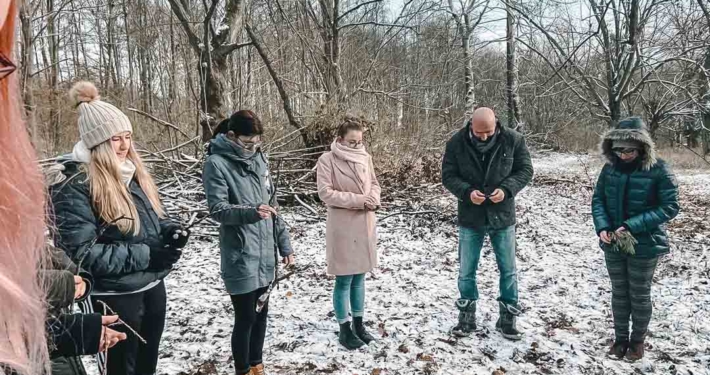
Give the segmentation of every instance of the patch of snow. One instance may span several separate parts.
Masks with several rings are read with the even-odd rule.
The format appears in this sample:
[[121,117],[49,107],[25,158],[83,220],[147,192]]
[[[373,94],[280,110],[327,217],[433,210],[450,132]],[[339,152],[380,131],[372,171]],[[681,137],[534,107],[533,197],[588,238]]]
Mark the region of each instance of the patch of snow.
[[[710,295],[708,259],[709,227],[688,234],[672,227],[673,253],[661,261],[653,288],[654,314],[647,343],[647,358],[637,363],[608,359],[605,354],[613,337],[610,282],[592,225],[590,210],[591,191],[578,184],[543,184],[551,178],[594,183],[602,161],[587,156],[552,154],[535,158],[536,177],[541,177],[518,196],[517,261],[520,299],[526,310],[518,322],[526,337],[518,343],[505,340],[493,329],[498,315],[498,272],[493,252],[487,242],[479,266],[478,332],[470,338],[458,339],[448,334],[458,317],[453,303],[458,296],[457,228],[451,218],[455,213],[454,199],[444,192],[433,202],[450,216],[442,220],[400,215],[379,223],[380,267],[366,278],[366,320],[379,341],[357,351],[346,351],[338,343],[331,296],[334,279],[325,273],[325,222],[303,224],[297,221],[301,208],[288,209],[283,216],[293,225],[292,238],[299,264],[312,264],[311,268],[285,282],[272,294],[264,357],[268,374],[490,374],[497,370],[506,374],[710,374]],[[219,374],[234,374],[229,343],[233,321],[232,306],[219,275],[219,252],[216,237],[193,241],[185,251],[177,269],[168,277],[168,319],[162,342],[159,374],[194,374],[198,365],[214,360]],[[706,191],[710,177],[679,176],[684,200]]]

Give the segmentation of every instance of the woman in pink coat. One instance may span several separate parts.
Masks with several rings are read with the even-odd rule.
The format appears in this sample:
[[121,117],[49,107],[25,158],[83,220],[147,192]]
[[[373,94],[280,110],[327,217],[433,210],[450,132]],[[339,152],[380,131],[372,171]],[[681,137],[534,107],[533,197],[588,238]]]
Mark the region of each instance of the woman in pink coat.
[[[374,340],[363,325],[365,291],[364,286],[365,274],[377,266],[376,237],[376,219],[375,210],[380,206],[380,187],[375,175],[371,157],[366,151],[362,142],[363,128],[358,122],[348,119],[339,127],[338,136],[331,146],[331,151],[320,157],[317,166],[317,177],[319,198],[328,206],[326,238],[328,273],[336,276],[333,300],[336,317],[340,326],[339,342],[348,349],[356,349]],[[350,314],[354,318],[351,326]]]

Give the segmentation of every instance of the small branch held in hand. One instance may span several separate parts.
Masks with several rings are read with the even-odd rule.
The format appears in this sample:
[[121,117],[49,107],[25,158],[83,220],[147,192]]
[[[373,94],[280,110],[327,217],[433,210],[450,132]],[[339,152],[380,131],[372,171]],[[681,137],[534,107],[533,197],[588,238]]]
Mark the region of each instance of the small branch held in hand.
[[[109,327],[117,326],[118,325],[122,325],[128,328],[143,344],[147,344],[147,341],[141,336],[129,325],[124,321],[119,317],[116,323],[110,324]],[[112,315],[117,315],[104,301],[98,300],[96,301],[101,304],[102,304],[104,308],[104,312],[103,315],[108,315],[109,312]]]

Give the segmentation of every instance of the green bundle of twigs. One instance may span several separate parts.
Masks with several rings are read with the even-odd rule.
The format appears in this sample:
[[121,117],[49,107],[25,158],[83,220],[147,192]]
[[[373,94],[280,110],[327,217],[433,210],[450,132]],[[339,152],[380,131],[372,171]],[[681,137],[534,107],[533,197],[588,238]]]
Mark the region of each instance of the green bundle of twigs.
[[620,232],[613,232],[610,234],[611,244],[612,248],[616,251],[631,255],[635,255],[635,246],[638,242],[629,231],[622,231]]

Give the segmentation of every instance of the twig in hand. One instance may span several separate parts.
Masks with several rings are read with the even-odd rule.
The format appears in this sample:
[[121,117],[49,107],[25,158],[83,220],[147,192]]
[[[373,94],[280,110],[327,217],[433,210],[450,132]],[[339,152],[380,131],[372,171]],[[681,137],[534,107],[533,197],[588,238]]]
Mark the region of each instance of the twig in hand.
[[[119,316],[118,321],[108,326],[111,327],[119,325],[123,325],[129,329],[143,344],[147,344],[147,341],[141,336],[129,325],[124,321]],[[96,301],[101,304],[104,308],[104,315],[118,315],[104,302],[100,300]]]
[[631,255],[635,255],[635,246],[638,242],[629,231],[622,231],[620,232],[611,232],[610,237],[612,243],[612,247],[615,251],[625,253]]

